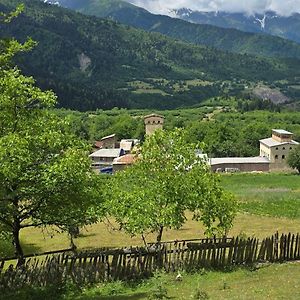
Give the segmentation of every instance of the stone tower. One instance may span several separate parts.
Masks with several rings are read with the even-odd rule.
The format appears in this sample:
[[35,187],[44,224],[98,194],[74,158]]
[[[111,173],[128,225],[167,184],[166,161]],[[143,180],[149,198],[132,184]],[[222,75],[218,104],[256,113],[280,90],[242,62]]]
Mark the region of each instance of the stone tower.
[[164,117],[160,115],[156,114],[151,114],[146,116],[145,115],[144,119],[146,135],[151,135],[158,129],[163,129],[164,119]]

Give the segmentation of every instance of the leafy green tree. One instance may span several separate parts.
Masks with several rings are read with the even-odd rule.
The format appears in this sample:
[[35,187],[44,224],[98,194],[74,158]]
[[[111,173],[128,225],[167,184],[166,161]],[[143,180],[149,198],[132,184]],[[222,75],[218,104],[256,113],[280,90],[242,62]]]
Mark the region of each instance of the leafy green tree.
[[300,174],[300,146],[298,146],[292,150],[289,155],[287,159],[288,164],[291,168],[296,169]]
[[210,235],[220,233],[225,234],[232,225],[236,209],[236,203],[232,196],[221,188],[217,176],[211,172],[207,162],[195,154],[201,145],[186,143],[187,138],[184,131],[178,129],[172,132],[156,131],[154,135],[148,137],[142,147],[137,161],[133,166],[115,174],[109,185],[108,209],[111,215],[115,217],[121,228],[131,235],[144,234],[148,232],[157,232],[157,242],[161,242],[164,228],[180,229],[186,220],[185,212],[190,211],[194,213],[194,218],[202,222],[206,228],[206,234]]
[[99,201],[98,185],[99,178],[91,170],[86,145],[69,133],[67,124],[47,111],[56,104],[56,97],[52,91],[45,92],[36,87],[33,78],[23,76],[17,67],[10,67],[10,60],[17,52],[30,49],[30,41],[22,45],[14,41],[1,41],[0,64],[0,215],[0,227],[11,233],[16,255],[21,265],[24,255],[20,240],[20,231],[24,228],[35,226],[55,225],[64,230],[69,231],[71,227],[78,226],[96,221],[100,213],[97,201]]

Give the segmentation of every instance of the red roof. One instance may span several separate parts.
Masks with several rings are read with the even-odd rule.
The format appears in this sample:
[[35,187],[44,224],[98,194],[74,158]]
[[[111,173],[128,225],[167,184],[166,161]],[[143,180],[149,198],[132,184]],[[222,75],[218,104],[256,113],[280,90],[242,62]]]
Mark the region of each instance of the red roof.
[[95,141],[94,146],[97,148],[101,149],[102,148],[104,143],[102,142],[104,141]]
[[123,164],[128,165],[133,164],[136,160],[137,159],[136,155],[132,154],[126,154],[128,155],[121,156],[115,159],[114,160],[113,164]]

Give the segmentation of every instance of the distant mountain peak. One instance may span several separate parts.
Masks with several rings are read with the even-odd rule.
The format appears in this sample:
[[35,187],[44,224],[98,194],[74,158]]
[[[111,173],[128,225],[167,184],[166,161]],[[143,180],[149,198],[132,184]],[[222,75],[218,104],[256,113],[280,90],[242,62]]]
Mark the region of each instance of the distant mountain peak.
[[45,0],[42,2],[54,5],[60,6],[60,2],[57,0]]
[[251,14],[243,12],[211,11],[199,11],[186,8],[181,8],[174,11],[178,19],[179,18],[192,23],[212,25],[225,28],[234,28],[243,31],[256,33],[263,32],[269,34],[278,36],[295,41],[300,43],[300,36],[299,32],[300,24],[300,13],[294,13],[289,16],[280,15],[274,11],[268,10],[262,13],[253,13]]

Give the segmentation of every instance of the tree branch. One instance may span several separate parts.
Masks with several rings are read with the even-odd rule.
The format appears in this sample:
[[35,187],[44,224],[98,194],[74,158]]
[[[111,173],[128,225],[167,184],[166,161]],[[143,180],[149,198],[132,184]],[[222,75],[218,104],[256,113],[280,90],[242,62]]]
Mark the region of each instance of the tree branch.
[[38,227],[46,224],[42,223],[37,223],[35,224],[30,224],[20,225],[21,230],[22,229],[32,227]]

